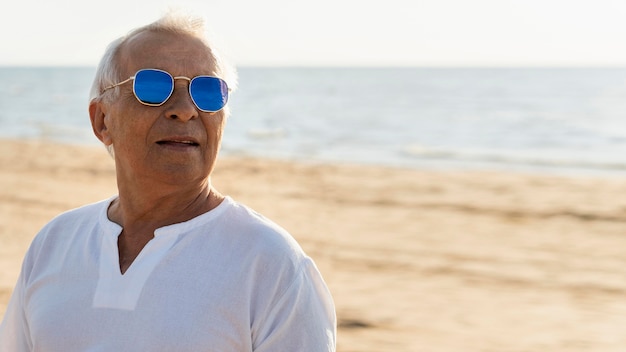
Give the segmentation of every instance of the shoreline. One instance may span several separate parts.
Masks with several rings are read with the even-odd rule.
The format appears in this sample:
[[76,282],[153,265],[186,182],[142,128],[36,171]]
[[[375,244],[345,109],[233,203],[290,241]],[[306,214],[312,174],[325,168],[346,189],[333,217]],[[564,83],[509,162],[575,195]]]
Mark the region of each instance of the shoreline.
[[[564,176],[486,171],[439,171],[360,165],[297,162],[249,157],[221,156],[211,180],[217,189],[263,214],[288,230],[317,264],[335,299],[339,324],[338,351],[407,351],[423,350],[449,352],[462,350],[515,352],[521,350],[621,352],[626,344],[626,266],[624,225],[626,218],[626,182],[616,177]],[[20,268],[23,255],[38,229],[62,211],[116,195],[114,163],[102,146],[87,147],[40,141],[26,142],[0,139],[0,316],[2,316]]]
[[[283,155],[258,155],[254,153],[231,150],[223,146],[217,161],[224,159],[256,159],[267,160],[271,162],[279,162],[294,163],[306,165],[317,165],[342,166],[346,165],[369,168],[373,167],[386,168],[394,170],[411,170],[419,172],[464,173],[478,173],[515,174],[533,176],[541,176],[573,178],[601,178],[626,179],[626,163],[624,166],[610,163],[604,164],[577,163],[573,161],[561,164],[551,164],[538,161],[511,163],[504,161],[478,161],[449,159],[445,158],[441,159],[426,157],[403,161],[389,161],[385,162],[370,160],[344,160],[338,157],[330,158],[303,157]],[[81,148],[102,148],[101,143],[94,138],[92,142],[81,141],[75,142],[61,138],[37,137],[28,137],[21,139],[0,136],[0,141],[20,143],[40,143]]]

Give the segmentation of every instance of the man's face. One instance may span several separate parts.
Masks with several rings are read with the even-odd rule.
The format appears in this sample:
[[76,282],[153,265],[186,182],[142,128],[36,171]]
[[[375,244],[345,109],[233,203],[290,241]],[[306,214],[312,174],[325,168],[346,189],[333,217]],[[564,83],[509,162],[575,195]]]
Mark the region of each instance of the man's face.
[[[103,141],[112,143],[115,149],[115,159],[119,177],[132,177],[138,179],[155,179],[171,184],[177,184],[193,182],[204,182],[214,167],[225,123],[224,110],[214,113],[198,111],[189,94],[189,81],[177,78],[172,96],[163,105],[154,107],[141,104],[135,97],[132,90],[132,81],[121,85],[119,97],[103,108],[107,137]],[[191,78],[200,75],[215,75],[215,65],[209,51],[200,40],[188,36],[168,33],[144,32],[130,39],[120,52],[119,61],[124,79],[134,75],[138,70],[146,68],[157,68],[168,72],[173,76],[185,76]]]

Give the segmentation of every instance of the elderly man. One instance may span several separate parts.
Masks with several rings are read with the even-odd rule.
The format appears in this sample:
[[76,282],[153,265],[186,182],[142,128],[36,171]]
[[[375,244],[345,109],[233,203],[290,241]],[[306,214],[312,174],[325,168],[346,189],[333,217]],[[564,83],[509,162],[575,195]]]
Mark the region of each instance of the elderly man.
[[210,176],[215,164],[227,115],[226,105],[233,76],[204,37],[202,23],[197,20],[170,14],[150,25],[138,29],[110,44],[98,68],[89,109],[93,132],[114,155],[119,195],[60,215],[43,228],[30,246],[0,330],[0,351],[335,351],[336,321],[332,299],[315,265],[284,229],[211,187]]

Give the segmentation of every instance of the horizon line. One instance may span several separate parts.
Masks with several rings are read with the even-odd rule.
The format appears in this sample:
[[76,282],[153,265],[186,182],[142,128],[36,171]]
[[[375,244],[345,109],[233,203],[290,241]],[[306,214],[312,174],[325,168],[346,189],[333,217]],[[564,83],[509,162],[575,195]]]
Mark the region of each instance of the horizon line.
[[[236,69],[241,68],[247,69],[251,68],[260,69],[277,69],[281,68],[290,69],[290,68],[297,69],[317,69],[321,68],[334,69],[532,69],[626,69],[626,63],[624,64],[574,64],[570,65],[558,64],[513,64],[509,65],[499,64],[495,65],[479,64],[470,64],[466,65],[456,64],[427,64],[399,65],[383,64],[377,65],[373,64],[369,65],[361,64],[337,64],[335,65],[323,64],[246,64],[234,65]],[[0,68],[87,68],[96,69],[98,65],[72,64],[0,64]]]

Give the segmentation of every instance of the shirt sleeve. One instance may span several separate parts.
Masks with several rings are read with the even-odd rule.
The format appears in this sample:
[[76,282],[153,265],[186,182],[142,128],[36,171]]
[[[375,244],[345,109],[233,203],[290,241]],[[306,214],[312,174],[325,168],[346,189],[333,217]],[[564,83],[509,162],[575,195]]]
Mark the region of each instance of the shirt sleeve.
[[336,348],[336,320],[334,303],[329,291],[313,261],[307,258],[294,280],[282,296],[272,308],[253,334],[253,351],[258,352],[281,351],[289,351],[334,352]]
[[0,327],[0,351],[24,352],[32,350],[29,331],[24,309],[24,270],[21,274],[12,293],[8,306]]

